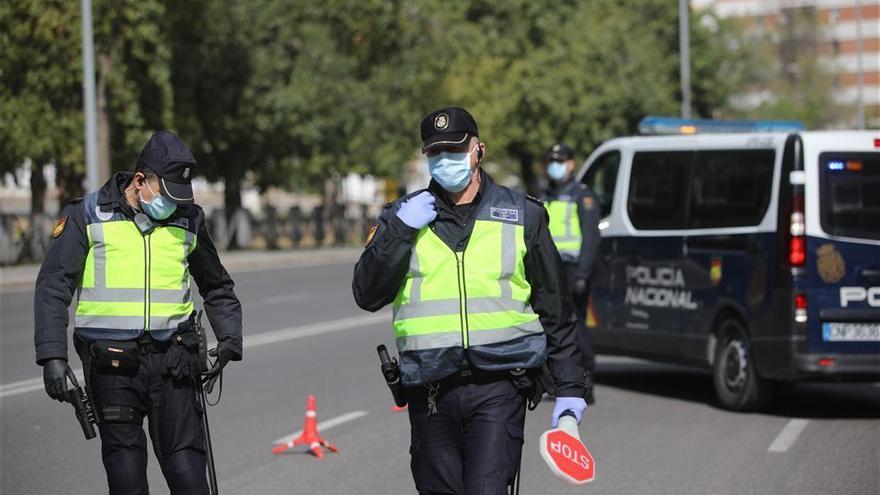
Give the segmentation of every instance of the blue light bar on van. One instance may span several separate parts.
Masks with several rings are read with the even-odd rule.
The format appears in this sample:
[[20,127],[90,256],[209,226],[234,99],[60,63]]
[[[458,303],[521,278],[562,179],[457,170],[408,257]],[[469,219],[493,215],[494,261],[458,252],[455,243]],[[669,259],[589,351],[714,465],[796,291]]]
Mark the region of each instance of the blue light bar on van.
[[639,122],[639,133],[645,135],[671,135],[709,133],[732,133],[780,131],[784,132],[805,130],[804,124],[798,121],[782,120],[725,120],[687,119],[671,117],[647,116]]
[[828,162],[828,169],[834,171],[844,170],[845,166],[844,162],[842,161],[834,160]]

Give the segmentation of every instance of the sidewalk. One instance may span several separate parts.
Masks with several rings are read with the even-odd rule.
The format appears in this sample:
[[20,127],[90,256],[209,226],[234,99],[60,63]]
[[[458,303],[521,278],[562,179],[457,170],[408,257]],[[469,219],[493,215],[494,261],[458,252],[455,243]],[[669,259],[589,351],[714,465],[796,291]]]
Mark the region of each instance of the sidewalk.
[[[230,273],[260,271],[281,268],[291,268],[305,266],[317,266],[349,263],[354,264],[362,251],[362,247],[326,247],[319,248],[278,251],[248,250],[221,252],[220,257],[223,264]],[[41,265],[34,264],[0,268],[0,291],[12,291],[32,289]]]

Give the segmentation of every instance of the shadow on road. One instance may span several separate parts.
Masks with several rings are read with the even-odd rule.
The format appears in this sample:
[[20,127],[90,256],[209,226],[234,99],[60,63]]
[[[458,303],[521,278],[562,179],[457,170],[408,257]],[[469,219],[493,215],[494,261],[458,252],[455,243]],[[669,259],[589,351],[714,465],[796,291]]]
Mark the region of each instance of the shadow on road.
[[[704,404],[722,409],[715,396],[712,378],[707,371],[695,368],[636,360],[628,360],[624,362],[602,362],[601,357],[596,370],[595,382],[599,385],[650,395]],[[821,419],[880,419],[880,383],[802,383],[779,392],[771,405],[760,413],[790,418]],[[597,397],[601,404],[601,391],[597,391]]]

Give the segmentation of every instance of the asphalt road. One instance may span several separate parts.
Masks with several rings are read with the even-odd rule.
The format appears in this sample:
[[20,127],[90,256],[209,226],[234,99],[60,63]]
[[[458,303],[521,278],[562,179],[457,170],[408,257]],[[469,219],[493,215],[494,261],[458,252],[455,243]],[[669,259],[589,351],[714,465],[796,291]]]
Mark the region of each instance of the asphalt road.
[[[409,470],[407,413],[391,411],[391,398],[379,373],[375,349],[378,343],[392,344],[388,313],[370,314],[358,310],[350,293],[351,263],[318,266],[278,267],[234,274],[245,313],[245,360],[228,366],[221,404],[209,410],[221,487],[224,494],[415,494]],[[732,414],[716,407],[710,377],[700,371],[615,357],[600,357],[596,406],[587,411],[580,433],[596,458],[597,480],[585,487],[569,487],[554,479],[537,454],[537,438],[548,426],[552,403],[546,402],[528,416],[521,493],[526,494],[875,494],[880,493],[880,388],[875,384],[800,385],[773,409],[761,414]],[[107,493],[98,440],[85,441],[69,406],[50,400],[42,390],[40,369],[33,363],[32,330],[32,291],[0,292],[0,450],[3,494],[84,494]],[[300,429],[308,394],[316,394],[323,434],[341,450],[321,461],[297,449],[285,455],[272,455],[273,442]],[[150,481],[154,493],[168,493],[154,459],[150,457]]]

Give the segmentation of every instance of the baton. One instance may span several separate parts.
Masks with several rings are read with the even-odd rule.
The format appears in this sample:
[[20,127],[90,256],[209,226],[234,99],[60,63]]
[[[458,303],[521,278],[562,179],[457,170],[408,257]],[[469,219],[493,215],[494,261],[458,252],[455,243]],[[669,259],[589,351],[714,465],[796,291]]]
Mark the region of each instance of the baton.
[[218,489],[216,472],[210,432],[207,414],[207,403],[205,390],[201,380],[197,380],[198,397],[201,409],[201,421],[203,437],[205,442],[209,491],[210,495],[218,495]]
[[[201,410],[201,423],[206,453],[206,464],[209,488],[210,495],[219,495],[215,465],[207,413],[207,408],[208,404],[206,396],[205,387],[200,375],[195,381],[196,390]],[[202,374],[208,370],[207,347],[207,343],[205,330],[201,323],[202,311],[199,311],[194,322],[199,335],[199,363]]]

